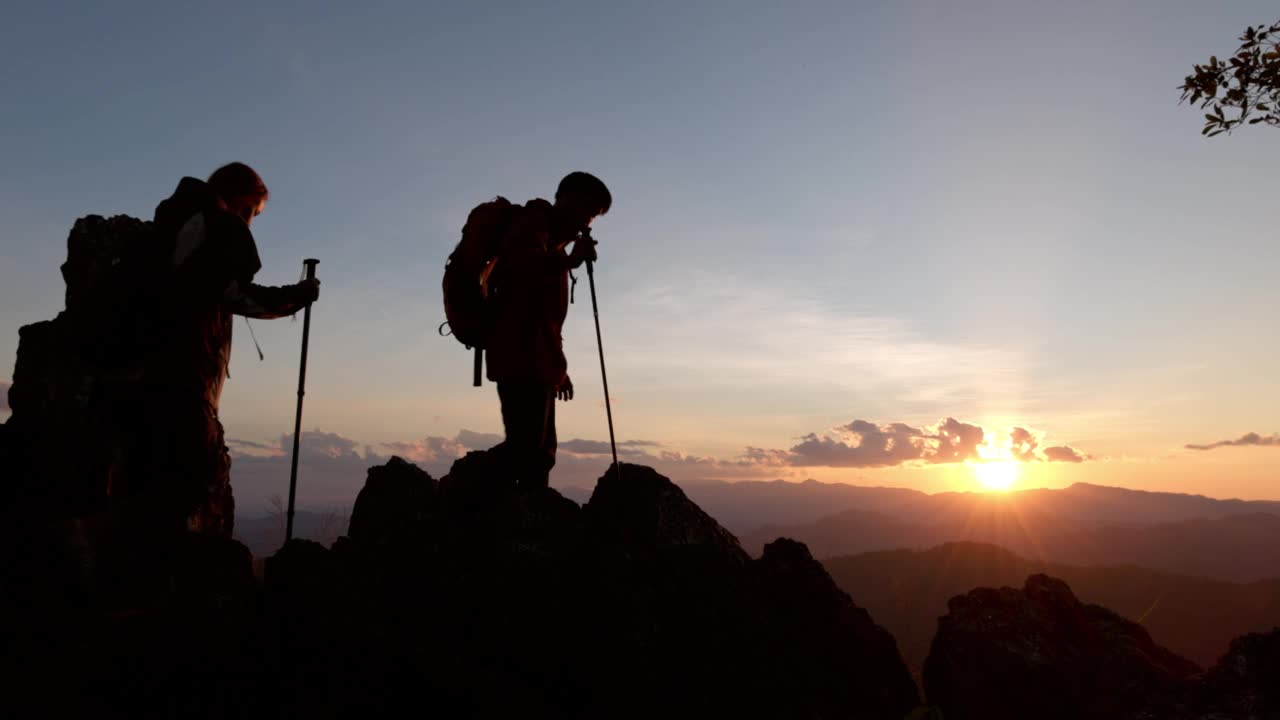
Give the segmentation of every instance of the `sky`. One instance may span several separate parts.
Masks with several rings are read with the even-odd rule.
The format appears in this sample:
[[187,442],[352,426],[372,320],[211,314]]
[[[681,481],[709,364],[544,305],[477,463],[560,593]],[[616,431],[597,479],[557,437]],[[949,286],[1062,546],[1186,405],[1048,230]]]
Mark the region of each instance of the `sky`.
[[[594,225],[600,256],[595,276],[616,431],[626,458],[654,465],[676,479],[814,479],[942,490],[979,490],[991,477],[974,468],[1018,462],[1017,487],[1058,487],[1080,481],[1226,497],[1280,498],[1278,429],[1280,253],[1274,229],[1276,131],[1258,127],[1210,140],[1200,137],[1201,113],[1178,105],[1178,86],[1194,63],[1230,53],[1244,27],[1278,19],[1268,2],[746,2],[10,3],[0,36],[0,357],[13,358],[21,325],[53,317],[61,308],[66,234],[79,215],[124,213],[147,218],[183,175],[203,176],[232,159],[256,166],[273,192],[267,210],[254,224],[266,285],[296,282],[303,258],[317,256],[323,288],[311,328],[300,505],[350,502],[370,462],[398,453],[443,473],[456,455],[497,442],[502,429],[494,386],[471,387],[469,352],[439,335],[442,268],[470,208],[498,194],[520,201],[551,196],[564,173],[588,169],[612,188],[614,208]],[[241,320],[221,414],[237,460],[232,482],[252,504],[286,488],[302,322],[255,322],[266,361],[259,361]],[[559,407],[560,484],[587,483],[606,469],[608,436],[589,296],[583,276],[564,336],[577,399]],[[306,476],[347,477],[309,488]],[[13,362],[0,359],[0,382],[8,381]]]

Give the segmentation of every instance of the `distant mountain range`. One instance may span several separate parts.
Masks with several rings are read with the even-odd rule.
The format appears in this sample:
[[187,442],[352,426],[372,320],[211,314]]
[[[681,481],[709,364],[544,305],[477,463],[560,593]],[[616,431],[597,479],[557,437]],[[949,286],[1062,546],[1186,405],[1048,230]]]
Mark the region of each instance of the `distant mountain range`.
[[1085,567],[1032,560],[991,544],[950,543],[927,550],[895,550],[824,559],[823,563],[837,584],[895,636],[906,663],[918,672],[936,632],[938,618],[947,612],[947,600],[977,587],[1021,587],[1030,574],[1043,573],[1066,580],[1082,602],[1102,605],[1145,626],[1156,642],[1204,666],[1213,665],[1226,651],[1230,639],[1250,631],[1266,631],[1280,625],[1280,578],[1246,583],[1234,583],[1165,573],[1134,566]]
[[[1060,489],[1032,489],[1003,493],[947,492],[932,495],[904,488],[874,487],[814,481],[792,482],[779,480],[740,482],[705,481],[681,483],[682,490],[740,537],[767,525],[790,525],[806,523],[849,509],[882,512],[906,521],[927,523],[942,513],[989,512],[1013,506],[1026,515],[1049,514],[1071,525],[1143,526],[1192,519],[1258,513],[1280,515],[1280,501],[1246,501],[1177,493],[1141,491],[1083,483]],[[585,502],[591,488],[558,488],[566,497]]]
[[[817,558],[901,548],[924,549],[948,542],[965,541],[994,543],[1039,561],[1089,565],[1130,563],[1169,572],[1238,582],[1280,576],[1280,501],[1221,500],[1197,495],[1139,491],[1080,483],[1061,489],[1035,489],[1002,494],[948,492],[930,495],[914,490],[812,482],[689,483],[683,486],[687,494],[743,540],[744,547],[757,555],[765,543],[782,536],[805,542]],[[583,501],[587,492],[568,487],[564,494]]]
[[[951,542],[977,542],[997,545],[1039,562],[1089,566],[1131,564],[1169,573],[1238,582],[1280,577],[1280,501],[1221,500],[1198,495],[1139,491],[1081,483],[1062,489],[1033,489],[1004,494],[947,492],[931,495],[908,489],[810,482],[713,482],[685,483],[685,493],[738,537],[749,552],[758,555],[766,542],[785,536],[805,543],[816,558],[899,549],[925,549]],[[237,534],[258,557],[278,549],[283,537],[283,517],[238,519]],[[297,536],[329,542],[346,531],[344,520],[329,513],[298,513],[294,524]],[[582,505],[591,495],[586,488],[566,487],[560,492]]]

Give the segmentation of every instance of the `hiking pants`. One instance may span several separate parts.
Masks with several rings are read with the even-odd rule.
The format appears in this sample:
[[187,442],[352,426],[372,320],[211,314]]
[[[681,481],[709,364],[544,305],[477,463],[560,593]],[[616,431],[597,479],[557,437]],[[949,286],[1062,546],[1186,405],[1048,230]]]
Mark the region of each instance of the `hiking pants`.
[[547,383],[534,380],[501,381],[497,383],[506,438],[502,445],[505,463],[521,488],[535,489],[548,487],[549,474],[555,463],[557,440],[555,424],[555,388]]

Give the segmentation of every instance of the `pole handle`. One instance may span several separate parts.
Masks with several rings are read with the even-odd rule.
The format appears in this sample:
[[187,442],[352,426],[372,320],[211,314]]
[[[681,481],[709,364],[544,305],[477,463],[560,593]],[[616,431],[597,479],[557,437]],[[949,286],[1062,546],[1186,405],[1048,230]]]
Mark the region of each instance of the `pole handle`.
[[316,268],[320,261],[318,259],[310,258],[303,261],[305,267],[306,279],[315,279],[316,275]]

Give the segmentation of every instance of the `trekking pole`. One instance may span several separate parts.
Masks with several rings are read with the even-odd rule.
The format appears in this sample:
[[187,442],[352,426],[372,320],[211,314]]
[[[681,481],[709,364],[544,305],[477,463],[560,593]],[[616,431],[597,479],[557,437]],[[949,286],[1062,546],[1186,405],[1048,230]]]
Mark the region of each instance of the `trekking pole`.
[[[305,306],[301,353],[300,369],[297,396],[297,404],[288,502],[285,543],[292,539],[295,508],[296,485],[299,455],[303,400],[305,393],[305,383],[311,311],[311,302]],[[304,262],[306,279],[314,280],[319,259],[306,259]]]
[[[592,302],[596,333],[599,352],[601,370],[609,429],[612,455],[619,482],[623,481],[621,467],[618,459],[611,410],[611,403],[608,388],[606,371],[594,279],[593,262],[588,260],[586,264]],[[589,234],[584,233],[584,237],[589,238]]]

